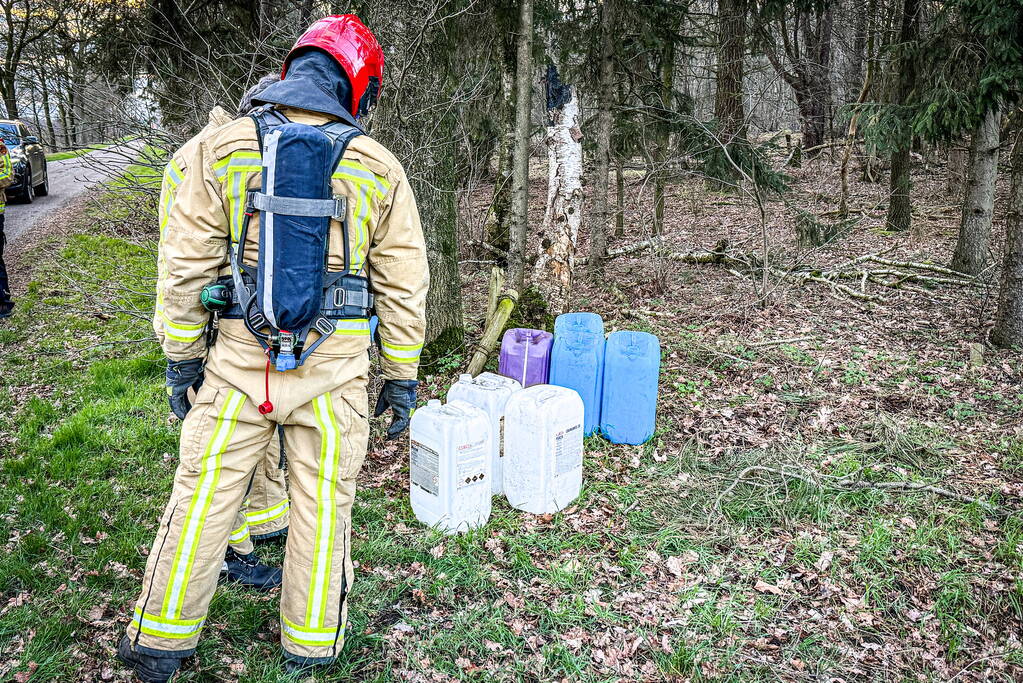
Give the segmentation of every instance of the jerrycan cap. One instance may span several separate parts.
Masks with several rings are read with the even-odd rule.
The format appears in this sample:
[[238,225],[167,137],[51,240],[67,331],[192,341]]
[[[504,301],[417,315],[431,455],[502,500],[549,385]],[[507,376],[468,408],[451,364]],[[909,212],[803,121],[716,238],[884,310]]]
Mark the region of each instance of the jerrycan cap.
[[458,381],[461,382],[471,383],[473,379],[471,373],[460,373]]
[[434,407],[432,408],[440,407],[442,404],[441,400],[437,399],[430,399],[427,403],[428,408],[429,407]]

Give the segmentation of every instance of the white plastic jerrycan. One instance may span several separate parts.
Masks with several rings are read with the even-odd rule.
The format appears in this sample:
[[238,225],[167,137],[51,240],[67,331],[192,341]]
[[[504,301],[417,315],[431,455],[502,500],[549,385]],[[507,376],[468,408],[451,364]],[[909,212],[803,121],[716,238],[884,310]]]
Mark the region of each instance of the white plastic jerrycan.
[[582,481],[584,407],[582,400],[575,390],[549,385],[537,385],[514,393],[507,402],[505,416],[505,450],[503,480],[504,491],[512,507],[535,514],[554,513],[568,506],[580,494]]
[[463,401],[454,401],[444,405],[434,398],[412,415],[410,427],[411,452],[410,461],[410,498],[413,511],[418,521],[447,533],[462,532],[485,525],[491,513],[492,444],[490,419],[481,409]]
[[458,381],[451,387],[447,395],[448,401],[461,400],[476,406],[485,412],[490,419],[492,440],[492,475],[491,490],[494,495],[503,493],[502,479],[503,475],[503,427],[506,403],[514,392],[521,390],[519,382],[513,379],[487,372],[474,378],[469,374],[461,374]]

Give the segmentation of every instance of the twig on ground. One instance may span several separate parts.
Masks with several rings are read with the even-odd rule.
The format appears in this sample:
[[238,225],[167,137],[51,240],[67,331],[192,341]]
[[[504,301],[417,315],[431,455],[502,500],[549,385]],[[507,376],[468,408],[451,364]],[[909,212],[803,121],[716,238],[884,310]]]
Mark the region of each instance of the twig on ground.
[[979,498],[957,493],[945,488],[920,482],[904,481],[884,481],[872,482],[854,478],[850,475],[839,477],[802,472],[759,465],[754,465],[744,469],[735,479],[717,498],[716,507],[720,509],[721,501],[737,487],[749,475],[755,472],[772,474],[785,478],[795,479],[819,488],[831,487],[841,490],[873,490],[922,491],[968,504],[975,504],[992,514],[999,514],[1000,511],[998,507]]
[[808,341],[813,341],[814,337],[798,337],[792,338],[771,340],[753,343],[748,345],[751,348],[762,348]]

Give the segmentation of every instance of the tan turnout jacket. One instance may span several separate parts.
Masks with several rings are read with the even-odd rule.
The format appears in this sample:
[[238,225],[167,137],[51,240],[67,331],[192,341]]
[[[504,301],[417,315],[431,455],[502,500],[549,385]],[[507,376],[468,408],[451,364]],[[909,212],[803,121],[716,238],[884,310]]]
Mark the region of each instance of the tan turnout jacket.
[[[206,356],[205,330],[208,314],[198,299],[203,286],[220,276],[231,274],[228,253],[230,243],[240,235],[247,192],[261,187],[261,160],[255,124],[248,116],[233,120],[220,108],[211,112],[209,125],[175,154],[165,170],[160,202],[161,239],[157,304],[154,327],[168,359],[185,360]],[[369,275],[380,325],[382,372],[387,379],[415,379],[425,331],[425,302],[429,281],[424,239],[416,204],[403,169],[393,155],[368,135],[354,137],[333,176],[333,192],[347,197],[351,269]],[[370,343],[368,320],[337,321],[337,331],[312,354],[326,358],[343,358],[365,353]],[[241,320],[221,321],[221,338],[260,348]],[[331,228],[329,268],[341,270],[343,241],[340,222],[334,221]],[[257,256],[259,213],[250,220],[244,261],[255,264]],[[283,111],[292,121],[317,125],[330,121],[329,116],[287,108]]]

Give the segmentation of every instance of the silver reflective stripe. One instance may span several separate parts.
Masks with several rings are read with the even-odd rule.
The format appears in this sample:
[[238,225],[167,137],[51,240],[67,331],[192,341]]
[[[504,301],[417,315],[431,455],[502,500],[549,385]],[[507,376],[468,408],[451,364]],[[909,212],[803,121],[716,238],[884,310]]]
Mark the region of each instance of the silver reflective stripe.
[[284,197],[261,193],[252,193],[252,206],[260,211],[293,216],[343,218],[345,214],[345,200],[342,196],[330,199],[319,199]]
[[144,628],[150,631],[157,631],[165,637],[182,637],[186,638],[196,634],[201,630],[204,624],[205,618],[194,620],[173,620],[179,622],[171,624],[172,620],[150,617],[136,607],[133,620],[140,631]]
[[282,619],[282,630],[287,637],[296,642],[313,647],[319,646],[324,647],[332,646],[342,633],[339,633],[339,629],[333,628],[313,628],[303,627],[293,623],[286,619]]
[[[264,280],[264,286],[262,308],[268,320],[273,327],[278,327],[273,305],[274,257],[274,212],[266,212],[262,214],[264,234],[264,250],[262,267]],[[275,187],[275,173],[277,146],[280,136],[280,131],[276,130],[266,134],[266,148],[263,155],[263,165],[266,171],[266,189],[272,192]]]

